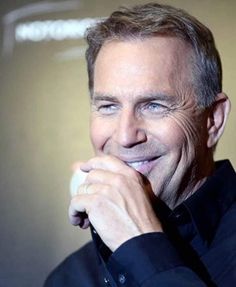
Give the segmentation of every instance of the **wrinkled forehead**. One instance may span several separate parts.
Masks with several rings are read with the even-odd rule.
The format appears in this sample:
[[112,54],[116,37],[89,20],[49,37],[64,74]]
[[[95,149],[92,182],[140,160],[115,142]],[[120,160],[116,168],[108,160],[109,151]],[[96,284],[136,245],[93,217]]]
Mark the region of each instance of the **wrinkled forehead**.
[[175,37],[170,37],[159,36],[144,39],[114,40],[106,42],[101,49],[96,59],[94,73],[94,92],[114,93],[115,88],[117,93],[121,93],[123,89],[127,92],[133,93],[134,90],[144,89],[153,91],[156,87],[161,91],[170,91],[177,88],[186,89],[187,86],[191,86],[193,79],[192,66],[194,57],[191,47],[184,41]]

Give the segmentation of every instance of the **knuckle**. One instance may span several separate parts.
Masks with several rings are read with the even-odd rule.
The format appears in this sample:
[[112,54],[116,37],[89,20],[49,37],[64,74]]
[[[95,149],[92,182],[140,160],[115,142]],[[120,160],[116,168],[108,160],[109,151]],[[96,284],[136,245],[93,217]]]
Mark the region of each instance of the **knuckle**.
[[71,199],[70,206],[72,210],[72,206],[73,207],[78,203],[78,199],[77,196],[75,196]]
[[114,177],[114,185],[119,186],[123,183],[124,183],[125,180],[126,182],[126,176],[122,174],[116,174]]
[[103,163],[108,164],[109,164],[111,160],[111,156],[109,155],[103,155],[102,158]]
[[109,200],[109,196],[111,189],[111,187],[107,185],[102,185],[104,186],[100,186],[99,191],[99,192],[94,193],[93,196],[93,206],[99,207],[104,205]]
[[95,208],[97,210],[101,208],[103,208],[104,205],[106,201],[103,195],[99,194],[96,194],[94,197],[93,204],[93,208]]
[[95,173],[96,175],[96,170],[92,169],[93,170],[90,170],[87,176],[86,181],[91,181],[94,176]]
[[106,196],[110,194],[111,190],[111,186],[109,185],[105,185],[103,188],[103,192],[105,196],[106,194]]

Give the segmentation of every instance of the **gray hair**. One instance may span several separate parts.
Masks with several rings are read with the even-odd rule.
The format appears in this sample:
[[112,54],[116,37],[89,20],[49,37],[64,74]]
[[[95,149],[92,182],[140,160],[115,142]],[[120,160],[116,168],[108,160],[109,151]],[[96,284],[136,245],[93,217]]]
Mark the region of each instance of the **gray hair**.
[[88,45],[86,56],[88,72],[90,94],[93,95],[94,77],[94,65],[98,54],[103,44],[114,39],[126,40],[133,39],[143,39],[149,37],[154,37],[160,35],[176,37],[181,39],[190,45],[194,51],[195,59],[193,62],[193,71],[194,79],[193,87],[199,107],[208,107],[214,102],[216,95],[222,91],[222,69],[220,57],[215,45],[214,39],[210,30],[195,18],[182,9],[178,9],[167,5],[162,5],[155,3],[148,3],[150,4],[139,5],[129,8],[122,7],[118,10],[113,12],[109,17],[103,20],[87,30],[86,37]]

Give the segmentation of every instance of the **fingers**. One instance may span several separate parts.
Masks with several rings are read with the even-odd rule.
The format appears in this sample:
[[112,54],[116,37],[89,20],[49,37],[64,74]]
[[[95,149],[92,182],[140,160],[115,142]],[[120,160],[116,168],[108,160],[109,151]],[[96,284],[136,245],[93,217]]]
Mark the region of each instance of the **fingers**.
[[85,164],[85,162],[79,161],[75,162],[74,162],[72,166],[72,171],[75,171],[80,169],[81,165]]
[[108,206],[115,206],[115,201],[119,205],[125,207],[125,193],[127,198],[135,188],[134,187],[140,179],[140,174],[131,168],[119,159],[112,156],[103,156],[101,157],[94,157],[85,163],[79,162],[74,165],[74,171],[75,178],[72,177],[71,186],[71,194],[72,198],[69,210],[69,219],[72,225],[76,225],[86,229],[89,225],[90,220],[95,227],[100,217],[105,210],[107,211]]
[[76,169],[71,179],[70,184],[70,193],[72,197],[77,194],[77,191],[80,186],[84,183],[88,174],[87,172],[84,172],[80,169],[77,170]]
[[[85,183],[79,187],[76,194],[75,195],[72,199],[78,198],[76,199],[79,200],[84,200],[84,198],[88,199],[89,200],[87,201],[92,200],[92,195],[97,195],[109,193],[109,191],[111,187],[110,185],[101,183]],[[89,197],[90,195],[90,199]]]
[[84,229],[88,227],[89,225],[89,220],[87,214],[84,212],[78,212],[71,204],[68,211],[69,219],[69,220],[72,225],[79,226]]
[[[70,190],[71,196],[78,194],[77,189],[84,183],[90,182],[95,183],[99,183],[103,182],[103,179],[109,178],[113,173],[118,174],[123,174],[127,176],[127,172],[124,168],[130,170],[130,168],[117,158],[110,156],[104,156],[102,157],[98,157],[91,159],[86,163],[80,162],[76,162],[73,166],[74,173],[71,179],[70,186]],[[103,172],[105,171],[109,172],[106,174]],[[82,190],[79,192],[83,192]]]
[[[88,227],[89,225],[89,221],[86,208],[87,200],[86,196],[83,200],[81,199],[82,198],[78,199],[78,196],[74,196],[71,201],[68,212],[69,218],[69,220],[72,225],[79,226],[84,229]],[[84,196],[84,195],[80,195],[80,197],[85,197]]]
[[123,173],[124,169],[130,169],[130,167],[123,162],[117,158],[113,156],[103,156],[101,157],[96,157],[92,158],[85,163],[81,164],[80,167],[83,171],[89,171],[93,169],[109,170],[110,171],[116,173]]
[[94,202],[96,202],[96,204],[101,206],[104,202],[104,198],[103,195],[108,193],[110,189],[109,186],[107,186],[103,184],[83,184],[78,189],[76,194],[72,197],[68,212],[69,216],[69,220],[72,225],[80,226],[82,228],[87,228],[89,225],[89,215],[91,207],[95,208],[94,207]]

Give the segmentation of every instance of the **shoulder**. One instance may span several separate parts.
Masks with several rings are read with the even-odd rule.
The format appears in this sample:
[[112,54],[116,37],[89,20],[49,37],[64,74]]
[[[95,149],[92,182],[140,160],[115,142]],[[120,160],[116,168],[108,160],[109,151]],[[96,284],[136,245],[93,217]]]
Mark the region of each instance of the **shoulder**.
[[94,244],[91,241],[81,248],[67,257],[51,272],[46,281],[44,287],[74,286],[79,283],[79,286],[91,286],[89,280],[99,280],[95,277],[97,277],[99,267],[99,263]]
[[222,242],[227,241],[231,240],[235,247],[235,252],[236,250],[236,223],[235,225],[236,219],[236,202],[234,202],[224,215],[223,215],[219,224],[218,229],[215,236],[213,243],[213,245],[215,244],[224,243]]
[[92,242],[88,242],[88,243],[67,257],[57,268],[57,270],[63,269],[64,270],[69,270],[71,273],[75,268],[77,273],[78,271],[78,267],[80,267],[80,268],[86,264],[92,261],[96,261],[97,260],[96,255],[95,247],[93,243]]
[[217,230],[214,238],[210,246],[208,253],[204,255],[202,259],[207,267],[211,274],[214,274],[214,279],[218,286],[235,286],[236,280],[236,223],[236,202],[231,205],[231,206],[226,213],[222,217]]

